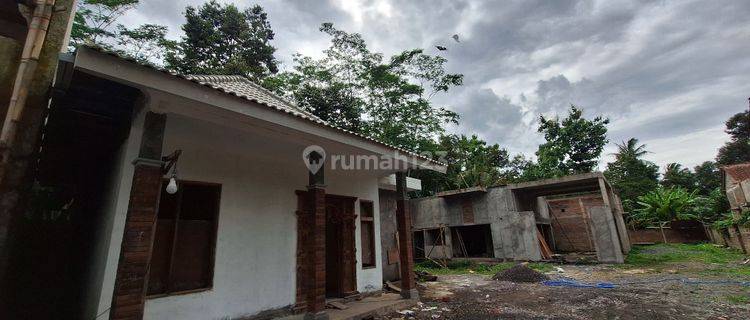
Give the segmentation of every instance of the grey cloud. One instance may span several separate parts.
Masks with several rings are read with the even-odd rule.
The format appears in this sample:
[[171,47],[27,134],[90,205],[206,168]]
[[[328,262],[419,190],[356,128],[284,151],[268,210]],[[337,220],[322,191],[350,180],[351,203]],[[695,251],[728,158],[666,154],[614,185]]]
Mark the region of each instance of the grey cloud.
[[[360,7],[372,9],[383,1],[391,6],[390,12],[366,11],[359,21],[332,1],[258,1],[268,13],[276,35],[277,58],[288,63],[291,55],[305,46],[326,47],[328,39],[317,30],[321,22],[331,21],[344,30],[361,33],[373,49],[390,54],[413,48],[424,48],[428,53],[439,54],[447,58],[449,71],[465,74],[465,85],[435,99],[437,104],[449,106],[462,116],[461,125],[453,130],[467,134],[476,133],[491,142],[501,143],[510,149],[532,154],[539,140],[534,120],[539,113],[562,114],[571,103],[581,106],[588,115],[602,114],[612,119],[611,142],[636,137],[647,143],[651,140],[677,139],[687,134],[722,127],[725,119],[746,107],[745,99],[750,91],[750,34],[747,30],[747,18],[750,14],[750,2],[741,0],[717,1],[603,1],[586,0],[536,1],[421,0],[417,1],[373,0],[355,1]],[[154,22],[168,24],[171,29],[179,31],[184,5],[203,3],[199,0],[173,2],[144,0],[132,23]],[[673,159],[687,164],[713,158],[717,146],[707,147],[704,140],[694,159]],[[512,81],[522,79],[527,87],[490,85],[499,81]],[[456,44],[449,36],[460,32],[461,42]],[[436,44],[449,46],[443,53],[433,49]],[[671,151],[666,147],[661,152],[679,154],[676,144]],[[256,2],[242,1],[237,6],[248,6]]]

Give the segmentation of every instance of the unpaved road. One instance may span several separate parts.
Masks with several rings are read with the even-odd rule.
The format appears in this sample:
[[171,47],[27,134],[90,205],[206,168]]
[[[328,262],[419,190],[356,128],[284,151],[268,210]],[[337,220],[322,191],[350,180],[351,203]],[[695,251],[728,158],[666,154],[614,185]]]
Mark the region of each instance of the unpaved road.
[[647,270],[619,270],[610,266],[563,266],[565,272],[549,275],[553,279],[563,277],[573,278],[582,281],[645,282],[645,283],[623,285],[613,289],[551,287],[536,283],[530,284],[495,281],[486,276],[469,274],[439,276],[436,282],[420,283],[421,305],[412,309],[413,314],[406,315],[395,313],[381,319],[599,319],[750,319],[750,287],[737,284],[728,285],[706,284],[685,284],[675,281],[653,282],[660,279],[689,277],[671,271],[657,273]]

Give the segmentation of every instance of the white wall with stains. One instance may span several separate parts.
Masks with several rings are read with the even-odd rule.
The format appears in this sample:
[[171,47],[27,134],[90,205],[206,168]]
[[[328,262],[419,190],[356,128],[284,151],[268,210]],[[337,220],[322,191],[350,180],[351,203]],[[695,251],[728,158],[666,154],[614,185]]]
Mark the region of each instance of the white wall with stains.
[[[148,299],[145,306],[145,319],[223,319],[254,315],[261,311],[289,306],[295,303],[296,269],[296,190],[306,190],[308,174],[301,157],[303,147],[285,144],[267,136],[261,137],[207,122],[168,113],[163,153],[168,154],[177,149],[182,149],[178,170],[180,179],[222,184],[213,285],[210,290],[187,294]],[[360,293],[382,289],[382,281],[378,192],[378,175],[373,172],[358,172],[326,171],[326,193],[353,197],[374,201],[376,268],[362,269],[360,264],[361,242],[359,229],[355,231],[357,255],[357,287]],[[115,274],[124,225],[132,168],[123,171],[119,188],[117,203],[113,212],[109,249],[102,261],[104,272],[97,311],[104,311],[111,302]],[[138,126],[134,126],[128,143],[129,149],[137,148]],[[135,155],[128,149],[123,160],[123,166],[129,166]],[[355,212],[359,217],[359,201],[355,205]],[[100,318],[108,318],[106,311]]]

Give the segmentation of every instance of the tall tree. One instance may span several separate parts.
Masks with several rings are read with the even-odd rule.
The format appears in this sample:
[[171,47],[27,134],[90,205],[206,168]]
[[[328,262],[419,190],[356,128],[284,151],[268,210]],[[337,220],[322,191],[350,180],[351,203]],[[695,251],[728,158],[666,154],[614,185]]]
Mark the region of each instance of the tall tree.
[[682,167],[682,165],[678,163],[670,163],[666,165],[664,173],[660,184],[666,188],[671,188],[678,187],[683,188],[686,190],[694,190],[696,187],[694,177],[692,172],[687,168]]
[[84,44],[100,46],[104,48],[135,59],[143,63],[150,63],[161,64],[165,52],[174,48],[175,42],[167,39],[167,27],[154,24],[146,24],[131,28],[118,24],[117,20],[129,11],[135,8],[139,4],[139,0],[83,0],[79,2],[71,33],[71,45],[75,46]]
[[617,144],[618,151],[614,154],[615,161],[607,163],[604,174],[613,186],[618,192],[622,200],[624,210],[629,213],[634,211],[637,199],[658,187],[659,167],[655,164],[641,158],[647,154],[646,145],[642,144],[636,138],[632,138],[627,141]]
[[750,110],[749,110],[733,115],[726,123],[726,130],[725,132],[731,136],[731,140],[721,147],[716,158],[716,162],[721,165],[727,165],[748,162],[750,162]]
[[387,59],[380,53],[370,51],[361,35],[336,29],[331,23],[324,23],[319,29],[331,37],[331,44],[321,59],[299,56],[294,59],[295,65],[293,69],[265,80],[263,85],[290,98],[320,117],[336,125],[359,132],[388,143],[414,150],[430,150],[444,131],[444,124],[457,123],[458,115],[444,107],[435,107],[430,99],[437,94],[448,91],[452,87],[462,84],[463,75],[446,73],[444,58],[425,54],[420,49],[408,50]]
[[176,42],[165,38],[168,30],[166,26],[151,24],[145,24],[138,27],[130,29],[118,24],[117,30],[118,34],[116,42],[117,46],[115,50],[123,54],[131,57],[143,63],[152,63],[161,64],[166,52],[175,48]]
[[537,168],[533,168],[537,173],[533,176],[553,177],[571,174],[591,172],[596,166],[604,146],[608,141],[606,136],[608,119],[598,116],[591,120],[584,118],[582,109],[572,105],[567,117],[561,120],[557,118],[548,119],[540,115],[540,126],[537,131],[544,134],[546,142],[540,146],[536,154],[538,158]]
[[71,41],[73,45],[88,44],[95,44],[107,47],[112,46],[107,41],[117,37],[116,24],[116,20],[139,4],[139,0],[81,0],[78,5],[71,32]]
[[699,165],[694,168],[694,178],[696,185],[696,187],[700,195],[709,196],[715,189],[720,188],[721,184],[721,179],[720,172],[715,162],[710,161],[706,161]]
[[184,14],[186,21],[182,28],[185,34],[174,50],[170,51],[167,55],[166,60],[167,67],[180,73],[187,74],[234,74],[243,75],[257,81],[278,71],[277,61],[274,56],[275,49],[269,42],[274,39],[274,33],[271,28],[267,15],[261,6],[255,5],[241,12],[234,4],[222,5],[212,0],[199,7],[188,6]]
[[439,155],[439,160],[448,163],[446,174],[437,174],[427,171],[419,171],[412,174],[416,177],[422,179],[422,188],[425,192],[419,195],[430,195],[436,192],[478,186],[493,186],[507,181],[506,170],[509,164],[508,152],[497,144],[489,144],[475,135],[468,137],[464,135],[443,135],[430,151]]

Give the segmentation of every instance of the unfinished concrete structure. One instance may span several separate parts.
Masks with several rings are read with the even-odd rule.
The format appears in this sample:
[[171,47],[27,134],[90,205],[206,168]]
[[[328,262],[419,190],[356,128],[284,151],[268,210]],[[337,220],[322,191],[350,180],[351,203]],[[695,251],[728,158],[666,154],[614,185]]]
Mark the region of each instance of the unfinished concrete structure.
[[595,253],[598,261],[608,263],[621,263],[631,247],[622,214],[622,208],[618,197],[601,173],[589,173],[558,178],[486,188],[478,187],[443,192],[431,197],[410,200],[414,233],[415,257],[444,258],[488,258],[512,260],[541,260],[550,253],[567,253],[574,252]]

